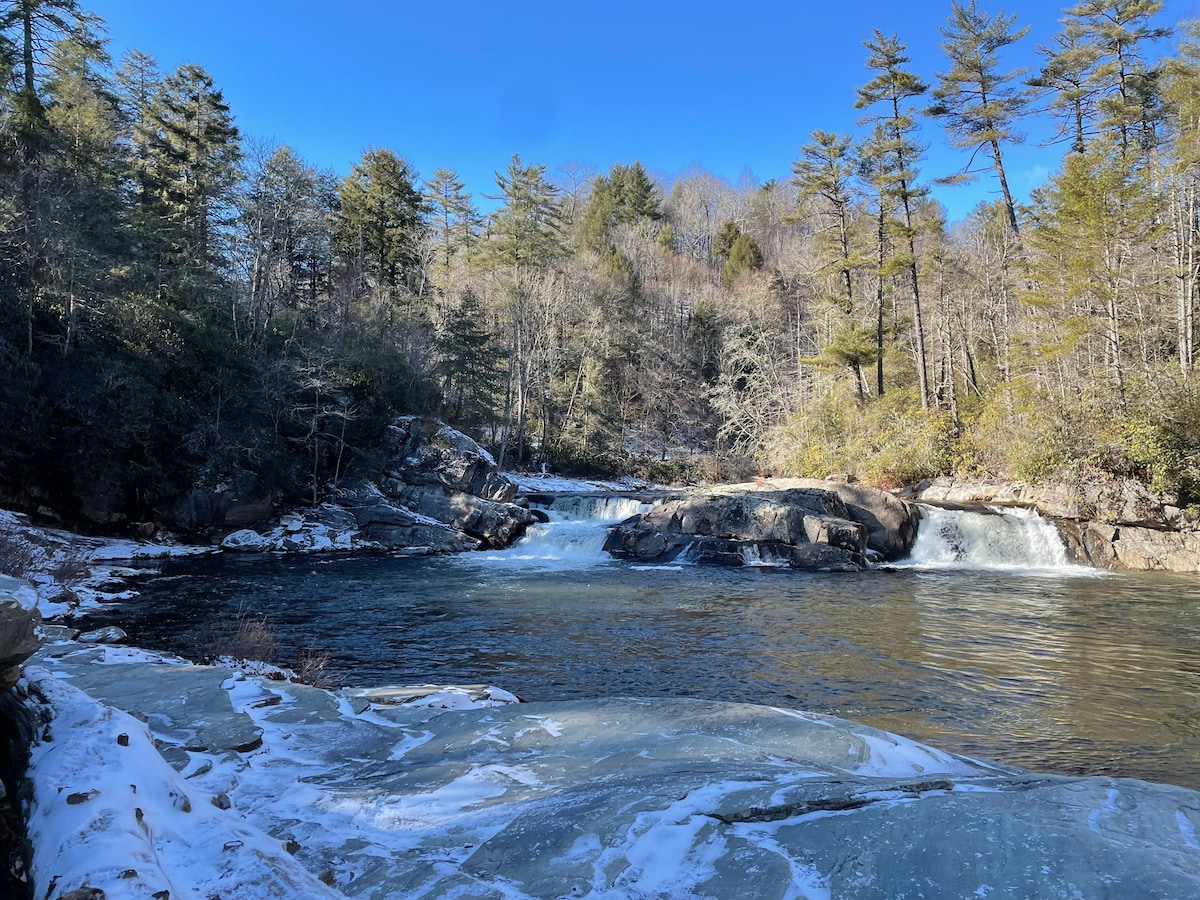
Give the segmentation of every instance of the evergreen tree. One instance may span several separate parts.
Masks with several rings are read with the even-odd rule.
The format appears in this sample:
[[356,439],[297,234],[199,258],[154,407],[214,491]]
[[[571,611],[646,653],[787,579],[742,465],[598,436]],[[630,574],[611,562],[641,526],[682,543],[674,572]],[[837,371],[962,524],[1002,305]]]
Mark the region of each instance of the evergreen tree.
[[801,148],[801,157],[791,165],[802,200],[820,200],[820,215],[830,223],[819,230],[823,248],[833,247],[833,260],[829,265],[836,271],[843,294],[845,312],[850,312],[855,306],[852,272],[858,262],[851,240],[852,193],[851,182],[858,164],[853,153],[851,136],[817,130],[812,132],[812,141]]
[[413,294],[419,294],[423,278],[422,261],[422,244],[426,231],[425,215],[427,211],[425,200],[417,186],[417,175],[406,161],[391,150],[367,150],[339,188],[340,214],[337,230],[337,243],[343,257],[350,262],[361,290],[369,279],[393,292],[402,287]]
[[239,220],[247,296],[247,340],[254,343],[266,338],[280,309],[298,310],[303,303],[311,316],[316,316],[318,301],[329,289],[329,274],[332,264],[331,230],[338,186],[334,176],[308,165],[286,144],[256,160],[239,200]]
[[[944,40],[941,46],[951,65],[946,71],[937,73],[939,83],[932,93],[935,102],[926,113],[942,120],[954,147],[972,151],[971,160],[982,150],[990,155],[992,166],[999,180],[1012,229],[1019,230],[1015,206],[1003,163],[1001,143],[1018,141],[1020,137],[1014,130],[1015,119],[1021,115],[1026,103],[1024,91],[1015,84],[1024,70],[999,72],[998,52],[1020,40],[1028,31],[1028,27],[1013,31],[1014,16],[990,16],[977,8],[976,0],[965,3],[953,0],[949,27],[939,28]],[[974,180],[978,173],[969,162],[960,179]]]
[[433,178],[425,182],[425,198],[430,214],[430,221],[435,248],[438,269],[437,284],[443,289],[449,283],[453,262],[459,255],[469,253],[478,240],[483,219],[474,205],[471,194],[466,191],[464,183],[453,169],[443,168],[435,171]]
[[879,73],[858,91],[857,108],[864,108],[882,104],[886,112],[864,120],[878,124],[874,137],[877,153],[884,161],[877,170],[885,193],[894,199],[902,215],[899,236],[908,250],[904,258],[911,280],[916,363],[922,408],[929,408],[928,366],[920,291],[920,282],[913,216],[913,204],[929,192],[915,184],[917,173],[915,166],[924,150],[915,139],[917,126],[907,102],[924,94],[928,88],[917,76],[902,67],[911,60],[904,54],[905,46],[896,35],[886,36],[876,29],[873,39],[863,42],[869,51],[867,67]]
[[727,261],[722,271],[722,282],[725,287],[731,287],[744,272],[761,269],[764,261],[762,251],[754,240],[745,234],[739,234],[733,241],[730,247]]
[[117,117],[109,86],[96,69],[108,61],[91,43],[67,38],[56,44],[49,58],[50,77],[46,80],[48,141],[55,152],[44,160],[42,215],[47,284],[46,291],[60,316],[62,353],[69,353],[78,339],[82,312],[100,309],[114,286],[109,275],[123,258],[125,247],[120,171],[114,147],[117,130]]
[[227,104],[207,72],[199,66],[185,63],[165,79],[134,131],[134,156],[139,163],[138,180],[146,188],[143,249],[158,272],[158,284],[175,283],[205,299],[224,259],[218,244],[232,207],[233,191],[240,177],[240,135]]
[[620,225],[629,225],[655,221],[663,218],[656,189],[639,161],[630,166],[615,163],[607,176],[601,175],[596,177],[581,223],[581,242],[584,247],[602,255],[610,254],[613,250],[611,237],[613,229]]
[[1047,108],[1057,120],[1058,140],[1070,140],[1072,152],[1082,153],[1086,150],[1086,138],[1093,133],[1097,104],[1097,89],[1093,82],[1092,73],[1098,59],[1097,49],[1092,42],[1085,40],[1077,23],[1067,21],[1062,31],[1055,37],[1053,45],[1040,45],[1037,50],[1045,60],[1041,68],[1028,82],[1040,94],[1050,94]]
[[1151,19],[1163,10],[1163,0],[1084,0],[1068,10],[1063,30],[1071,35],[1070,39],[1089,45],[1094,63],[1088,72],[1089,89],[1095,94],[1101,127],[1118,135],[1118,145],[1123,153],[1131,150],[1131,133],[1136,133],[1145,150],[1154,142],[1153,130],[1157,119],[1159,69],[1146,59],[1147,45],[1168,36],[1171,29],[1151,25]]
[[547,180],[544,165],[526,165],[519,156],[514,154],[504,174],[496,173],[495,180],[503,193],[498,197],[504,205],[492,216],[488,249],[494,261],[511,266],[542,266],[563,255],[565,250],[559,227],[560,216],[558,208],[559,190]]
[[731,220],[727,220],[722,225],[713,239],[712,251],[714,256],[721,260],[728,261],[734,245],[738,238],[742,236],[742,232],[737,223]]
[[34,320],[47,270],[43,250],[45,238],[39,214],[40,192],[38,169],[41,157],[47,150],[47,126],[43,93],[43,69],[56,41],[72,35],[78,43],[99,51],[100,43],[92,28],[97,20],[82,10],[76,0],[11,0],[0,8],[0,52],[9,59],[4,67],[16,76],[16,88],[9,98],[12,132],[17,151],[14,158],[14,203],[8,223],[0,222],[0,231],[14,236],[3,249],[4,260],[13,276],[13,285],[21,310],[17,315],[24,333],[21,342],[26,357],[32,355],[34,347]]

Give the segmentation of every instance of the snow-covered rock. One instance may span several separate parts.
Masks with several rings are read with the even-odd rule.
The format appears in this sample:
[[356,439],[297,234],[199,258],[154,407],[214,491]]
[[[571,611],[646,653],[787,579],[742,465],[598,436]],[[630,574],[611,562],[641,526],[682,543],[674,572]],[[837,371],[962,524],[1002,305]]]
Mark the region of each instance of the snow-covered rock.
[[121,643],[127,640],[128,636],[124,630],[116,626],[107,626],[102,628],[84,632],[77,637],[79,641],[85,643],[112,644]]
[[36,668],[29,672],[26,691],[47,724],[32,751],[27,776],[32,789],[27,828],[33,851],[31,873],[38,897],[48,900],[83,895],[114,900],[157,897],[235,897],[246,900],[273,900],[280,897],[340,897],[294,859],[280,842],[234,813],[216,808],[208,794],[170,767],[160,754],[146,725],[124,712],[96,702],[86,694]]
[[41,642],[35,631],[41,620],[37,607],[37,594],[32,585],[23,580],[0,575],[0,692],[7,689],[17,680],[17,668],[37,650]]
[[250,529],[242,529],[228,535],[221,541],[221,548],[228,551],[239,552],[264,552],[271,549],[271,543],[269,539],[255,531]]

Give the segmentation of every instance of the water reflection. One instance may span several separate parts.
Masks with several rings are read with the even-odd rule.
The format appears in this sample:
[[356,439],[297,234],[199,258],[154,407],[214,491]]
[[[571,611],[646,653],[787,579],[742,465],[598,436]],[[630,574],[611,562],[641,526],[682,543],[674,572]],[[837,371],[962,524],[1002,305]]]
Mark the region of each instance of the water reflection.
[[702,697],[800,707],[856,719],[959,752],[1042,770],[1115,773],[1200,787],[1200,661],[1200,583],[1182,577],[1034,577],[1001,573],[909,570],[813,577],[768,570],[639,571],[616,563],[573,571],[524,572],[441,559],[340,559],[321,566],[310,560],[223,559],[180,564],[144,586],[142,598],[118,614],[135,643],[201,657],[212,645],[212,621],[228,621],[240,606],[271,618],[283,639],[285,657],[308,645],[329,650],[332,670],[349,686],[404,682],[493,682],[532,700],[628,695]]

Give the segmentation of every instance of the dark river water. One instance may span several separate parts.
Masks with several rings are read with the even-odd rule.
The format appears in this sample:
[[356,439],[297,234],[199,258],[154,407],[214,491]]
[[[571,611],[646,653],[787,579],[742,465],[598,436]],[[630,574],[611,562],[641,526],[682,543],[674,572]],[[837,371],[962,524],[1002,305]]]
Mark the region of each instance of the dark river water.
[[318,558],[221,557],[172,563],[139,585],[142,595],[113,613],[134,644],[203,659],[240,610],[268,618],[280,641],[280,664],[293,664],[301,647],[328,651],[330,674],[340,687],[408,683],[491,683],[532,701],[617,696],[710,698],[800,708],[854,719],[956,752],[1042,771],[1130,776],[1200,788],[1200,580],[1180,576],[1104,575],[1080,569],[914,567],[853,574],[810,575],[766,568],[718,569],[694,566],[648,569],[599,560],[593,547],[573,556],[540,562],[517,553],[433,558],[358,557]]

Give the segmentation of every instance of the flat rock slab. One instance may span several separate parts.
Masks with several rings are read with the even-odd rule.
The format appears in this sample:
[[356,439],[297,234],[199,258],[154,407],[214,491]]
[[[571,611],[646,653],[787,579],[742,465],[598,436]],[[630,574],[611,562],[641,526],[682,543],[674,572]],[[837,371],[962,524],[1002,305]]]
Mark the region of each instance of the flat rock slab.
[[228,796],[234,811],[290,848],[311,873],[327,873],[338,890],[355,897],[819,898],[987,897],[1200,897],[1200,793],[1130,780],[1044,776],[957,757],[853,722],[771,708],[694,700],[606,700],[443,709],[407,704],[369,705],[370,691],[352,698],[300,685],[137,661],[105,666],[76,651],[38,664],[61,669],[73,685],[119,708],[147,715],[161,742],[182,741],[249,719],[262,733],[262,748],[232,755],[188,750],[196,792]]

